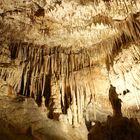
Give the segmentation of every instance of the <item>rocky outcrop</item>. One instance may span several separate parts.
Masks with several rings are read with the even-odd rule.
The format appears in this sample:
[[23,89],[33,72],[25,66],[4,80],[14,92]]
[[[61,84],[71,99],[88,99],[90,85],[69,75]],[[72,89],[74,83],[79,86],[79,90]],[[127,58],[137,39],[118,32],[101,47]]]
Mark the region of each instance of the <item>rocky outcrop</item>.
[[107,121],[104,123],[97,122],[90,131],[89,136],[88,134],[88,139],[91,140],[112,140],[110,139],[117,140],[122,140],[120,139],[129,140],[135,140],[139,139],[140,133],[140,126],[137,119],[129,119],[125,117],[118,118],[112,117],[108,117]]
[[108,115],[107,121],[103,123],[97,122],[95,124],[90,130],[88,136],[88,140],[111,140],[111,139],[115,140],[119,140],[123,139],[128,140],[128,139],[132,140],[136,140],[139,139],[140,133],[140,126],[137,119],[132,119],[134,118],[129,119],[126,117],[122,117],[121,106],[121,101],[118,97],[117,93],[116,92],[116,88],[111,85],[110,84],[109,95],[109,99],[111,103],[113,111],[113,117],[109,116]]
[[[0,130],[0,139],[3,140],[31,140],[44,140],[48,139],[51,140],[55,139],[62,140],[83,140],[87,139],[86,135],[87,133],[86,128],[82,127],[77,129],[78,128],[71,128],[73,127],[68,124],[63,123],[65,122],[60,122],[48,119],[43,113],[43,107],[39,108],[38,106],[32,98],[25,98],[27,97],[21,95],[15,96],[13,95],[15,94],[9,95],[8,90],[9,86],[5,86],[5,92],[7,88],[7,93],[6,91],[4,95],[1,86],[0,91],[0,121],[1,125]],[[81,133],[82,130],[82,135]]]

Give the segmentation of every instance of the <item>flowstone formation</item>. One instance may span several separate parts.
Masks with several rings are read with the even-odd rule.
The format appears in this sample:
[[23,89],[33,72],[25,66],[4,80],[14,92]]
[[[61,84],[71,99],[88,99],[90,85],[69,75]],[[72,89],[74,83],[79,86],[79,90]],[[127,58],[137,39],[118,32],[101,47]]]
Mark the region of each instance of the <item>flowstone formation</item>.
[[42,112],[43,116],[69,124],[76,127],[96,121],[105,121],[107,116],[112,114],[111,106],[108,99],[108,93],[110,85],[111,84],[116,87],[117,92],[122,101],[122,112],[128,117],[137,117],[139,120],[139,107],[140,103],[139,98],[139,82],[140,40],[140,5],[139,0],[85,0],[46,0],[12,0],[1,0],[0,5],[0,48],[0,79],[6,83],[2,83],[2,96],[5,92],[4,88],[6,84],[9,88],[9,92],[28,98],[33,98]]

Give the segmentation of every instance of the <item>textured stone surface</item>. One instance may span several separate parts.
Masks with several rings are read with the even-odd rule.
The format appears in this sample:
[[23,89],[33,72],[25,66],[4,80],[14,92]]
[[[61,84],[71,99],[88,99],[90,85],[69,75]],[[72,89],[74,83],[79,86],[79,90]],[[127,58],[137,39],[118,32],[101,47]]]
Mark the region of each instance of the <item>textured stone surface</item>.
[[[33,0],[35,1],[2,0],[0,6],[0,48],[0,78],[4,80],[8,87],[13,87],[15,91],[12,92],[28,97],[32,97],[41,108],[43,116],[47,116],[52,119],[63,121],[71,124],[74,126],[79,126],[85,123],[85,121],[93,121],[97,120],[104,121],[108,114],[112,114],[111,106],[108,97],[108,91],[111,84],[116,86],[118,93],[123,102],[123,112],[129,117],[134,115],[139,118],[139,65],[140,55],[139,51],[140,25],[140,16],[139,12],[140,8],[140,4],[138,0],[118,1],[118,0],[110,2],[101,0],[97,2],[97,0],[93,1],[89,0],[85,1],[81,0],[73,1],[69,0],[61,1],[45,1],[41,1]],[[5,92],[4,87],[1,88],[3,95]],[[130,92],[126,94],[123,94],[126,90]]]
[[32,98],[27,98],[23,96],[20,95],[16,96],[12,96],[6,95],[4,97],[2,92],[0,92],[0,121],[1,125],[0,130],[0,139],[3,140],[45,140],[47,139],[52,140],[56,139],[65,140],[83,140],[87,139],[86,136],[87,134],[86,127],[81,126],[80,129],[74,128],[73,128],[68,124],[66,124],[63,122],[54,121],[49,119],[43,114],[42,115],[42,110],[40,109]]

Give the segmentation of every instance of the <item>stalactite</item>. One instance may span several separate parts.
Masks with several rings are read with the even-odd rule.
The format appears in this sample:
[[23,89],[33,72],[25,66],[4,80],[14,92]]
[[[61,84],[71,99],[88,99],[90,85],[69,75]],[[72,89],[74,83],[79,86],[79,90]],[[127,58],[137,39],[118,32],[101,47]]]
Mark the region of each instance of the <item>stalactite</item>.
[[80,100],[80,95],[79,88],[78,85],[76,90],[78,91],[76,91],[77,95],[77,109],[78,107],[77,111],[78,123],[81,123],[81,113]]
[[[126,32],[123,29],[123,32],[119,33],[117,37],[116,36],[112,38],[105,41],[100,42],[92,47],[88,49],[82,48],[77,51],[70,49],[72,48],[48,47],[44,48],[40,46],[29,43],[21,43],[23,42],[13,44],[13,49],[10,49],[10,51],[14,51],[14,47],[19,47],[16,49],[16,56],[11,56],[19,59],[19,67],[22,66],[22,69],[19,70],[20,75],[19,79],[15,80],[13,83],[14,88],[20,89],[20,94],[33,97],[40,106],[41,104],[42,98],[45,98],[45,103],[46,107],[50,110],[50,115],[52,119],[54,114],[61,114],[63,113],[68,115],[68,119],[71,124],[76,125],[79,123],[82,123],[83,111],[92,101],[95,106],[95,100],[92,92],[90,87],[94,87],[88,82],[93,80],[91,79],[92,73],[90,68],[94,68],[95,61],[99,60],[99,54],[103,54],[103,59],[106,55],[106,65],[109,72],[111,66],[113,65],[112,61],[119,51],[120,51],[124,48],[121,46],[126,44],[130,38],[130,35],[135,37],[135,34]],[[5,71],[3,68],[0,72],[0,76],[3,79],[7,79],[10,77],[14,77],[14,72]],[[90,76],[86,78],[91,80],[82,79],[83,76],[88,76],[88,72]],[[95,118],[96,120],[96,110],[94,105],[94,109]],[[85,69],[87,70],[87,74],[81,72]],[[102,48],[102,50],[97,50],[98,46]],[[137,59],[140,57],[136,54]],[[135,28],[135,32],[139,32]],[[53,89],[57,87],[57,91]],[[126,70],[122,67],[123,71]],[[54,75],[55,79],[52,79]],[[106,51],[104,50],[106,46]],[[80,75],[77,73],[81,73]],[[52,84],[54,81],[54,85]]]
[[[8,25],[5,21],[7,20],[6,16],[10,19],[9,11],[0,14],[0,18],[2,16],[4,23],[0,22],[0,33],[1,37],[0,41],[5,43],[0,47],[8,49],[7,57],[7,64],[0,63],[0,78],[4,80],[14,87],[15,90],[22,95],[32,97],[36,100],[37,104],[42,105],[45,99],[45,107],[50,110],[50,118],[59,117],[54,114],[68,114],[68,119],[70,124],[77,125],[77,123],[82,123],[83,112],[91,102],[94,104],[93,109],[95,114],[94,119],[96,119],[96,100],[94,94],[97,92],[90,89],[96,88],[89,82],[93,82],[92,75],[96,76],[96,72],[92,71],[92,70],[101,66],[100,61],[106,61],[107,72],[112,71],[115,57],[125,48],[126,50],[129,43],[137,43],[140,36],[140,30],[139,13],[126,14],[125,12],[130,10],[128,3],[124,0],[108,1],[110,0],[88,0],[86,1],[82,0],[83,4],[92,1],[95,9],[91,11],[90,16],[82,16],[88,12],[90,12],[85,10],[90,10],[90,7],[86,9],[87,6],[80,6],[76,2],[76,8],[74,7],[75,12],[80,14],[81,17],[73,17],[66,22],[59,24],[55,22],[60,18],[62,21],[61,13],[59,17],[59,4],[54,11],[52,8],[51,11],[56,19],[52,22],[53,19],[49,19],[50,13],[47,13],[47,19],[41,18],[33,19],[33,13],[37,11],[32,11],[32,15],[26,11],[27,17],[30,16],[29,21],[34,23],[30,25],[26,24],[26,28],[31,28],[32,31],[25,29],[25,22],[24,25],[16,21],[19,15],[13,20]],[[72,25],[68,25],[71,31],[71,35],[74,39],[79,41],[81,43],[70,43],[74,41],[72,39],[67,43],[57,42],[57,37],[55,39],[55,34],[64,27],[64,30],[69,30],[63,25],[71,23]],[[79,36],[81,36],[82,32],[87,31],[87,28],[90,33],[85,35],[94,36],[94,31],[95,31],[95,41],[93,37],[91,41],[91,47],[87,37],[87,42],[83,40],[78,40],[74,33],[76,31]],[[125,19],[116,19],[116,16],[114,17],[115,10],[122,7],[125,3],[124,14],[126,17]],[[53,34],[44,38],[38,34],[38,29],[46,27],[49,29],[51,27],[53,31],[48,31]],[[139,89],[139,78],[129,78],[129,84],[133,81]],[[119,67],[123,73],[127,71],[129,72],[131,68],[125,69],[129,66],[122,65]],[[133,51],[134,55],[133,60],[137,62],[137,58],[139,61],[139,52]],[[78,24],[85,24],[73,27],[73,19],[76,25],[79,18],[83,23]],[[108,28],[102,31],[98,30],[98,26]],[[112,34],[108,38],[103,36],[108,34],[108,30],[110,33],[110,29]],[[51,37],[56,44],[48,43]],[[98,8],[100,2],[104,8],[100,11],[99,7]],[[134,77],[139,76],[140,72],[133,73]],[[21,37],[22,32],[19,26],[25,30]],[[12,30],[13,26],[18,27],[17,30]],[[133,0],[133,5],[137,4],[136,0]],[[105,4],[105,13],[100,12],[104,9]],[[86,11],[79,11],[79,7]],[[11,14],[15,14],[15,11],[10,11]],[[129,0],[129,4],[131,5],[132,0]],[[60,5],[62,9],[64,2]],[[64,11],[69,15],[72,13]],[[93,28],[97,27],[97,31]],[[43,42],[43,46],[39,44]],[[137,51],[140,49],[137,46]],[[50,23],[56,25],[49,25]],[[31,39],[33,35],[35,38]],[[4,37],[6,40],[2,41]],[[72,6],[75,5],[75,1]],[[115,8],[113,7],[115,2]],[[114,11],[110,10],[114,8]],[[14,24],[14,23],[18,23],[18,25]],[[68,37],[65,39],[69,39],[69,35]],[[4,54],[4,51],[0,53]],[[138,95],[136,98],[139,99]],[[132,9],[136,7],[133,6]],[[71,18],[70,16],[66,18]],[[40,38],[40,41],[37,39]],[[26,21],[27,23],[28,17]],[[61,35],[65,35],[65,33]],[[4,34],[8,33],[8,35]]]
[[[70,50],[66,51],[58,47],[47,49],[43,49],[45,48],[29,43],[25,43],[19,42],[18,46],[17,43],[13,44],[11,51],[13,50],[15,46],[20,47],[16,51],[16,57],[18,57],[21,63],[19,63],[22,67],[20,70],[20,78],[13,82],[14,88],[20,89],[19,93],[25,96],[30,96],[34,98],[39,106],[41,106],[43,98],[45,98],[45,105],[49,110],[49,114],[48,114],[50,118],[58,119],[59,114],[63,113],[68,115],[68,119],[70,123],[76,126],[78,123],[82,123],[83,114],[83,110],[86,106],[90,100],[90,96],[87,95],[90,94],[90,90],[88,87],[88,83],[85,81],[86,86],[84,90],[79,82],[79,76],[75,73],[85,67],[91,66],[91,60],[89,52],[83,49],[77,52],[76,53]],[[0,72],[1,77],[8,79],[8,77],[14,77],[15,73],[11,74],[2,69],[2,72]]]

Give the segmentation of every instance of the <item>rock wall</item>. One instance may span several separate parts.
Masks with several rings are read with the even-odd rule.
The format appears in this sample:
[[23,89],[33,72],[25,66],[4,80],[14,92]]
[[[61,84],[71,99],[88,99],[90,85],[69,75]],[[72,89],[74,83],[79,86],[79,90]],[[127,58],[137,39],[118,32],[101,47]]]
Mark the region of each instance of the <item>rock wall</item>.
[[[137,82],[130,82],[132,77],[130,70],[133,65],[135,71],[139,69],[139,49],[140,27],[139,0],[119,1],[47,1],[16,1],[18,0],[10,1],[2,0],[0,8],[0,36],[1,47],[0,54],[0,78],[4,80],[8,85],[13,87],[18,94],[34,98],[38,105],[39,106],[46,106],[49,118],[60,120],[66,118],[66,121],[75,126],[84,123],[84,121],[105,120],[106,116],[111,113],[111,107],[108,98],[108,91],[110,83],[117,87],[118,90],[121,94],[128,89],[135,95],[136,101],[133,102],[139,110],[139,105],[138,86]],[[128,116],[128,108],[129,100],[123,100],[127,107],[123,106],[125,111]],[[134,72],[136,78],[138,78],[137,72]],[[127,81],[128,87],[124,81]],[[128,79],[125,78],[126,74]]]

